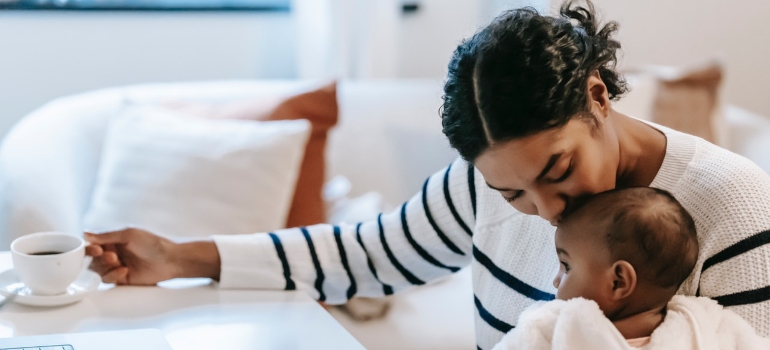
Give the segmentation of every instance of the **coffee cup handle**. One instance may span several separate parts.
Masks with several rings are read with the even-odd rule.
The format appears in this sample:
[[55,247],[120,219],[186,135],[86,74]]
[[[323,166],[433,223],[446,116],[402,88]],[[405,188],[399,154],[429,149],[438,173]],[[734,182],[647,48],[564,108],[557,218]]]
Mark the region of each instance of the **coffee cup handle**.
[[93,259],[93,257],[91,256],[85,256],[83,261],[83,265],[82,270],[83,272],[89,269],[90,266]]

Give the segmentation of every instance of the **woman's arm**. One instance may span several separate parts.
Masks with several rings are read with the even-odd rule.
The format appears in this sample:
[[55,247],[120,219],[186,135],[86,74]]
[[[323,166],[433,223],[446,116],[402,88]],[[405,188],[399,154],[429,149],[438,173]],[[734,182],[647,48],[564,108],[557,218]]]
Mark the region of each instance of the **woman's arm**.
[[387,295],[409,286],[419,285],[454,272],[469,264],[471,258],[472,230],[475,223],[474,206],[475,188],[471,190],[469,179],[473,180],[468,164],[459,159],[449,167],[431,176],[423,186],[423,190],[391,213],[380,215],[376,220],[352,225],[320,225],[282,230],[266,234],[214,237],[221,257],[221,286],[233,288],[285,289],[301,289],[320,300],[330,303],[341,303],[356,295],[372,297]]
[[264,234],[217,236],[211,241],[176,243],[141,230],[131,229],[99,235],[85,235],[92,244],[88,254],[95,256],[92,268],[103,276],[104,281],[122,284],[153,284],[165,279],[180,277],[209,277],[220,280],[221,287],[229,288],[284,289],[302,289],[321,300],[331,303],[341,303],[355,295],[368,296],[382,296],[413,285],[419,285],[456,271],[469,263],[472,244],[472,229],[475,223],[475,178],[472,166],[459,159],[448,167],[427,179],[422,191],[391,213],[380,215],[377,220],[353,225],[319,225],[281,230]]

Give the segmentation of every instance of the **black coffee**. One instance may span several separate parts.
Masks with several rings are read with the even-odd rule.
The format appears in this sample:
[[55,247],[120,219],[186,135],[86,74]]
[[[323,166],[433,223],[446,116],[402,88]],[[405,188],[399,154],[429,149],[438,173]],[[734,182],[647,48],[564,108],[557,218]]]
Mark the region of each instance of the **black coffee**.
[[53,251],[42,251],[44,252],[31,253],[28,255],[37,255],[35,256],[50,255],[60,254],[63,252]]

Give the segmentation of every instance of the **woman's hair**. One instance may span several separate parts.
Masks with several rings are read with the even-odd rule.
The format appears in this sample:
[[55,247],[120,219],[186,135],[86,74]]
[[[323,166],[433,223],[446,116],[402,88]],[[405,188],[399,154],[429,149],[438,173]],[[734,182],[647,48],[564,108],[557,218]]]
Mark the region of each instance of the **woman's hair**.
[[454,52],[449,65],[441,112],[443,131],[450,143],[465,160],[472,162],[492,144],[518,138],[565,125],[572,117],[588,115],[587,78],[597,70],[607,88],[610,99],[618,99],[626,90],[625,81],[615,68],[620,43],[612,38],[619,25],[614,21],[600,27],[593,4],[587,0],[582,7],[571,0],[561,5],[559,17],[542,16],[534,8],[526,7],[505,12],[469,39],[463,41]]

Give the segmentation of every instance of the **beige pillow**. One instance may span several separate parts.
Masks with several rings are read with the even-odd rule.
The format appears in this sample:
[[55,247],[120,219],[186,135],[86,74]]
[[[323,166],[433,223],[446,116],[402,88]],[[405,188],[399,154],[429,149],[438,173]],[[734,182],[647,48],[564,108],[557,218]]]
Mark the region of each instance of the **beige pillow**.
[[625,73],[631,89],[630,93],[615,104],[615,108],[621,112],[703,138],[713,143],[724,146],[727,142],[723,125],[720,95],[720,89],[723,76],[723,65],[717,60],[712,60],[701,64],[683,68],[649,66],[632,69]]

